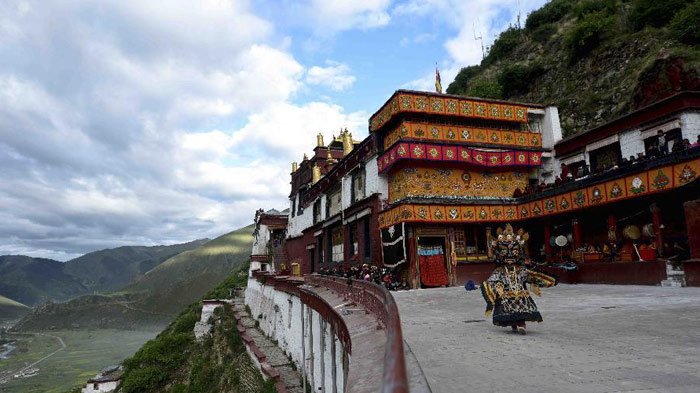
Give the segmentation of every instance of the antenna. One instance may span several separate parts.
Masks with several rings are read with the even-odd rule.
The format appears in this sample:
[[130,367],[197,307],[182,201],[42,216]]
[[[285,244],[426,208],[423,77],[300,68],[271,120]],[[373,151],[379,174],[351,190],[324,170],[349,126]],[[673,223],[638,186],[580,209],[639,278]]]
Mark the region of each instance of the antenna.
[[[474,22],[473,25],[474,38],[476,41],[480,41],[482,54],[482,61],[485,57],[485,51],[483,41],[483,33],[482,35],[480,31],[480,34],[477,38],[476,31],[476,27]],[[477,17],[477,21],[478,23],[478,19]]]

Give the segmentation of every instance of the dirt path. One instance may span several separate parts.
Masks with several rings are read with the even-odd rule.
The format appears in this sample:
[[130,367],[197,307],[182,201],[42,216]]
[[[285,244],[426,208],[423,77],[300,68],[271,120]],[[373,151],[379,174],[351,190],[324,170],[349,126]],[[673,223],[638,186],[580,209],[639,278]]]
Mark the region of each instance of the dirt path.
[[14,375],[21,374],[30,369],[61,351],[67,348],[67,346],[61,337],[43,333],[31,333],[34,335],[39,335],[53,338],[57,340],[61,346],[61,347],[29,365],[22,368],[14,372],[12,372],[8,375],[0,379],[0,385],[7,383],[10,379],[14,378]]

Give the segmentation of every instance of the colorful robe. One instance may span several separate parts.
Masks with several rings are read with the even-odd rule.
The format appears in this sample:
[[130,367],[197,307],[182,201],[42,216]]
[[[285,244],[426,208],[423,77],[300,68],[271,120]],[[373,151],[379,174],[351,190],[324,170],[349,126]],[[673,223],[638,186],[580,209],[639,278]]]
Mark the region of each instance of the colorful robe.
[[530,291],[539,296],[539,287],[550,287],[556,285],[556,278],[535,270],[530,270],[521,265],[515,264],[508,265],[504,264],[496,268],[487,281],[483,282],[481,288],[482,294],[487,304],[486,312],[488,316],[492,311],[494,325],[503,326],[511,326],[519,322],[528,321],[542,322],[542,318],[533,299],[530,295]]

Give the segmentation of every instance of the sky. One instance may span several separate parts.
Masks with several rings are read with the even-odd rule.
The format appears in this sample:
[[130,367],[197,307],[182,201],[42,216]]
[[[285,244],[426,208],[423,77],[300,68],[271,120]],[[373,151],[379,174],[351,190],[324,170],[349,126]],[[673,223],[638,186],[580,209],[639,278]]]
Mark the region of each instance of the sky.
[[479,63],[482,57],[480,35],[487,47],[501,31],[543,4],[545,0],[293,0],[204,0],[200,1],[84,0],[0,1],[0,253],[29,255],[65,261],[94,250],[129,245],[173,244],[207,237],[212,238],[251,223],[257,208],[287,208],[291,163],[312,152],[319,131],[328,139],[344,127],[357,139],[367,137],[368,119],[397,89],[433,90],[436,64],[445,89],[461,67]]

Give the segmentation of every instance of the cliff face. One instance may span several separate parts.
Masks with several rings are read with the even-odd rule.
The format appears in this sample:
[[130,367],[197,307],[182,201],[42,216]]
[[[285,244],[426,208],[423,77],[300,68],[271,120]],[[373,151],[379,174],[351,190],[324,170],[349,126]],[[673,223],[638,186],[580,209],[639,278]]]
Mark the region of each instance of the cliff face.
[[524,27],[514,26],[503,32],[490,48],[489,54],[480,65],[463,68],[448,89],[448,93],[507,99],[558,106],[565,135],[587,130],[682,90],[696,90],[700,88],[699,78],[700,52],[697,34],[697,15],[700,11],[700,1],[671,0],[657,4],[648,0],[625,1],[621,0],[556,0],[529,14]]

